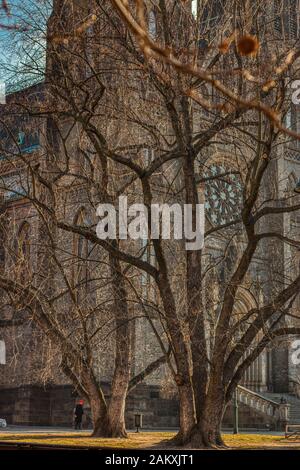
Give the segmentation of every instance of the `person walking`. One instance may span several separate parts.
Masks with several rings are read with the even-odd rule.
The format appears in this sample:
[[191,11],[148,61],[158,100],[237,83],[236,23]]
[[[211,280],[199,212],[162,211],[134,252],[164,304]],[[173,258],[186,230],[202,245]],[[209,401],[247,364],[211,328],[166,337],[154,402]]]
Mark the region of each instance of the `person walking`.
[[84,402],[83,400],[79,400],[77,404],[76,405],[74,412],[75,422],[75,430],[81,430],[82,426],[82,420],[84,412],[83,408]]

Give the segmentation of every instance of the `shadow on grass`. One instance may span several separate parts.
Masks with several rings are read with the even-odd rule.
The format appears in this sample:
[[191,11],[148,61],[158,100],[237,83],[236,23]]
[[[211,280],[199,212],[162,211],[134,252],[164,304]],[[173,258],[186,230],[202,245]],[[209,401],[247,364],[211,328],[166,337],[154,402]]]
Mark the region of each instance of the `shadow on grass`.
[[49,445],[54,447],[57,445],[71,447],[69,446],[76,447],[114,449],[148,449],[163,448],[167,446],[168,441],[174,434],[164,435],[166,433],[141,433],[137,435],[136,433],[130,433],[127,438],[98,438],[94,437],[90,434],[84,433],[80,433],[75,435],[70,433],[63,434],[59,433],[39,434],[12,434],[0,433],[0,445],[5,443],[10,444],[22,445],[31,444],[35,446]]

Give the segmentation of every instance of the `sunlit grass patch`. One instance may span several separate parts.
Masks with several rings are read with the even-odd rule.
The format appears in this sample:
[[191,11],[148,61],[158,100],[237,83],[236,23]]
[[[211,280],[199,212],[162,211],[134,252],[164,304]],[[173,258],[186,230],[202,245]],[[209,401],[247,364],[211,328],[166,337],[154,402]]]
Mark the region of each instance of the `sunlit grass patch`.
[[36,434],[18,434],[0,433],[0,441],[5,441],[15,443],[26,443],[52,445],[64,445],[78,447],[82,447],[124,448],[141,448],[150,447],[158,444],[162,441],[170,439],[174,436],[173,432],[142,432],[138,433],[129,433],[127,439],[121,438],[114,439],[96,438],[90,437],[87,433],[81,434],[54,434],[50,433]]
[[[239,434],[235,435],[231,434],[227,434],[223,436],[225,442],[227,446],[235,448],[255,448],[275,446],[279,445],[283,445],[287,443],[286,439],[282,436],[278,435],[267,434]],[[300,447],[300,440],[299,445]]]
[[[13,434],[2,432],[0,435],[0,441],[4,441],[14,443],[21,443],[36,444],[60,446],[63,445],[78,447],[118,448],[119,449],[140,449],[160,447],[164,447],[167,441],[174,437],[175,432],[151,432],[129,433],[127,439],[122,438],[116,439],[92,438],[88,432],[76,433],[45,433],[25,434],[19,433]],[[225,434],[223,437],[227,446],[232,449],[268,449],[273,448],[300,449],[300,438],[296,439],[285,439],[283,435],[261,434]]]

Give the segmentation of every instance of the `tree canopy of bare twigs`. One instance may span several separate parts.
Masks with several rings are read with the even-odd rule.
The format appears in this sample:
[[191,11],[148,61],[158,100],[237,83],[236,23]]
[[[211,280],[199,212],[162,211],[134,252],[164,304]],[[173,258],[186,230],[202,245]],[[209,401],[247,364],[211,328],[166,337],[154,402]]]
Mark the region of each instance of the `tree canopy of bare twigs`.
[[[299,303],[299,232],[292,227],[300,208],[299,196],[292,190],[296,182],[282,163],[286,151],[297,152],[299,137],[297,130],[286,122],[291,109],[292,82],[297,78],[299,45],[285,24],[277,29],[278,13],[263,2],[197,2],[197,11],[194,2],[101,0],[88,5],[57,1],[48,23],[45,83],[29,92],[12,95],[1,117],[1,153],[4,157],[2,192],[15,194],[23,198],[38,229],[36,242],[37,263],[29,270],[25,262],[28,243],[22,232],[8,238],[6,250],[10,257],[0,277],[0,286],[6,293],[5,301],[27,312],[59,349],[63,371],[89,400],[92,408],[96,435],[125,435],[124,411],[128,391],[163,364],[167,364],[179,397],[180,423],[177,443],[201,447],[223,446],[220,430],[223,415],[235,389],[249,367],[267,347],[300,332],[297,315]],[[98,239],[96,210],[100,203],[117,205],[120,196],[127,196],[129,203],[143,203],[149,210],[152,203],[189,204],[194,210],[199,202],[205,202],[207,219],[204,250],[186,251],[184,241],[159,239],[144,241]],[[153,336],[149,350],[161,349],[135,374],[133,364],[138,348],[134,348],[134,329],[141,319]],[[97,375],[108,346],[106,341],[112,342],[111,389],[109,403],[105,398]],[[24,135],[39,129],[39,150],[28,156],[15,136],[16,120],[26,123]],[[3,214],[5,231],[9,234],[16,223],[17,207],[9,201]]]

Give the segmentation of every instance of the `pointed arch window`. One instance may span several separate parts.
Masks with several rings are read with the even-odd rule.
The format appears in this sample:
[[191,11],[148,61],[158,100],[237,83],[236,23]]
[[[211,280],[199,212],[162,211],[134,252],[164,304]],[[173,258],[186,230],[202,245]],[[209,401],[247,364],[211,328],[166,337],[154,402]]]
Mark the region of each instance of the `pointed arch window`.
[[[81,300],[89,289],[90,271],[90,265],[89,260],[93,247],[90,241],[85,237],[79,234],[75,234],[73,242],[73,251],[75,258],[74,262],[73,275],[73,286],[76,292],[78,300]],[[87,227],[91,226],[91,221],[85,209],[83,208],[79,210],[74,222],[76,226]]]
[[23,258],[24,259],[29,259],[30,255],[30,226],[28,222],[24,222],[21,227],[19,231],[19,256]]
[[155,13],[152,9],[149,14],[148,23],[149,34],[152,39],[155,39],[157,34],[156,13],[155,15]]
[[197,19],[198,13],[198,0],[192,0],[191,4],[191,8],[193,16],[194,16],[196,20]]
[[4,231],[2,227],[0,227],[0,270],[3,270],[5,267],[5,235]]
[[31,245],[31,233],[30,226],[28,222],[24,222],[21,226],[19,230],[17,244],[18,242],[17,251],[17,256],[18,274],[21,281],[26,281],[30,272],[30,267]]
[[0,340],[0,365],[5,365],[6,363],[6,345],[4,340]]
[[299,34],[299,0],[274,0],[275,24],[275,30],[278,34],[286,39],[292,40],[297,38]]
[[286,32],[286,36],[290,39],[296,39],[298,35],[299,30],[298,19],[298,12],[299,4],[298,0],[285,0],[284,3],[284,17]]
[[287,112],[285,118],[285,125],[287,129],[292,129],[292,114],[291,107]]

